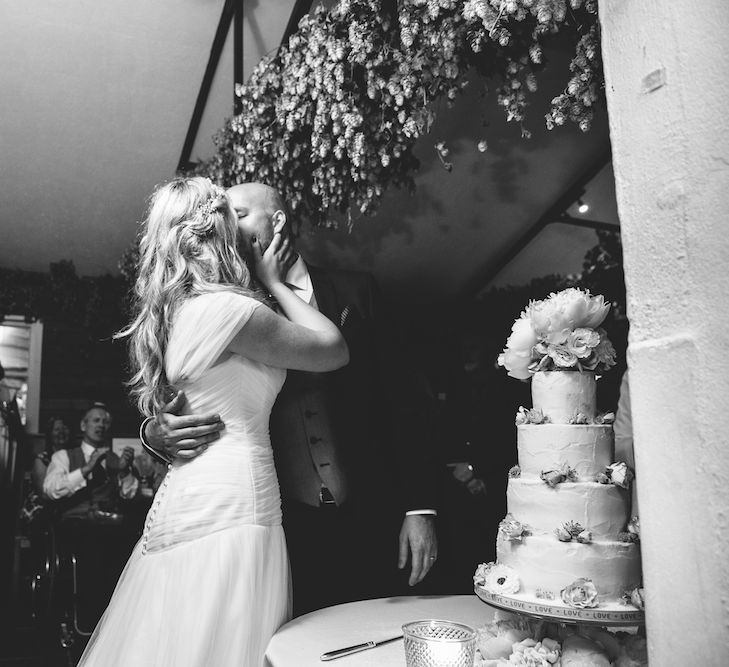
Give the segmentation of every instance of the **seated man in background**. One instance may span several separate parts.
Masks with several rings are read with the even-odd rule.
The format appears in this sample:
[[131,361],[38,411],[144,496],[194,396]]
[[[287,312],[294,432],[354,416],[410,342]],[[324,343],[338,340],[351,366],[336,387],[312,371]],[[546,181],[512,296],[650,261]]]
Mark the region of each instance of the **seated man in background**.
[[111,416],[104,404],[95,403],[85,413],[81,421],[82,443],[77,446],[60,450],[53,454],[43,485],[44,494],[50,500],[56,517],[62,556],[72,551],[76,554],[77,564],[79,613],[84,629],[92,628],[108,602],[116,582],[136,540],[138,529],[124,521],[124,503],[136,497],[140,483],[133,473],[134,450],[127,446],[119,457],[109,449]]

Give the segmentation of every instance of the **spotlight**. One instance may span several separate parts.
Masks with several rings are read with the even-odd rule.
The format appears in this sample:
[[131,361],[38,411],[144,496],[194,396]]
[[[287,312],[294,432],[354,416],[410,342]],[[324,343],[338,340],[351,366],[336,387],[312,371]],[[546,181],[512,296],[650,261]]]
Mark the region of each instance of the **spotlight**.
[[589,209],[589,205],[582,200],[583,199],[578,199],[578,211],[581,215],[582,214],[586,213]]

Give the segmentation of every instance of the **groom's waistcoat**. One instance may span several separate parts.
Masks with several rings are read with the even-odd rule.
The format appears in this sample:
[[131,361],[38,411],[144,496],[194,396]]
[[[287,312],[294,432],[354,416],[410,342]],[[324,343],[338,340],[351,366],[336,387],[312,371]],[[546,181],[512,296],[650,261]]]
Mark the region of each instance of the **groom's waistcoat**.
[[270,430],[282,498],[318,507],[324,499],[331,497],[338,506],[344,503],[348,494],[348,485],[341,452],[337,446],[337,437],[331,412],[332,408],[330,378],[324,373],[289,371],[285,384],[272,410]]

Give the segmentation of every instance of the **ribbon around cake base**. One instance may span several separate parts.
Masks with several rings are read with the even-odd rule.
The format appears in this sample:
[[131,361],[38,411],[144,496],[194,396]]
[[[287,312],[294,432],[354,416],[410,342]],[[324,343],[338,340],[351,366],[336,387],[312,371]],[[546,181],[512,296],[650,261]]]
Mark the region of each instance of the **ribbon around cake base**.
[[473,589],[480,599],[490,605],[513,612],[525,614],[539,618],[563,623],[580,624],[587,624],[603,626],[630,626],[641,625],[645,624],[644,611],[627,607],[623,610],[614,608],[573,608],[562,605],[553,604],[548,601],[534,601],[514,598],[488,592],[480,586],[476,585]]

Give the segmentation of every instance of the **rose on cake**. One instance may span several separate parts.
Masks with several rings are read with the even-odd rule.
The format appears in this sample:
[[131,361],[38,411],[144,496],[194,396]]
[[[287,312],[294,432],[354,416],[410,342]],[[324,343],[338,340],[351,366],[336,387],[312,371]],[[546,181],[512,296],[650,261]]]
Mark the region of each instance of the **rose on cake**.
[[540,477],[550,488],[554,488],[559,484],[565,482],[575,482],[578,478],[576,471],[565,462],[559,469],[544,470],[540,472]]
[[583,544],[588,544],[592,543],[592,535],[591,531],[587,530],[582,530],[575,538],[576,541]]
[[597,474],[596,481],[603,484],[612,484],[628,490],[634,478],[634,472],[629,468],[625,462],[620,461],[611,464],[605,468],[605,471]]
[[637,608],[641,610],[645,609],[644,589],[641,587],[637,587],[625,595],[628,602]]
[[575,608],[593,608],[598,606],[598,596],[596,588],[590,579],[580,578],[569,585],[561,591],[561,597],[563,602],[568,605]]
[[625,489],[629,488],[634,476],[632,471],[625,462],[620,461],[612,464],[608,467],[610,471],[609,476],[612,483]]
[[505,539],[521,542],[524,536],[529,535],[529,531],[528,528],[514,518],[512,514],[508,514],[499,524],[498,531],[503,535]]
[[515,420],[515,424],[518,426],[524,424],[539,424],[548,423],[549,419],[543,414],[542,410],[536,409],[527,409],[522,406],[519,406]]
[[550,295],[546,299],[531,302],[514,323],[505,348],[498,358],[498,363],[506,368],[510,376],[520,379],[528,379],[537,371],[553,370],[604,371],[615,364],[615,351],[604,330],[598,326],[604,321],[610,307],[601,296],[592,296],[588,290],[570,288]]
[[588,544],[592,542],[592,535],[591,531],[585,529],[580,523],[574,521],[570,521],[563,524],[562,526],[555,529],[555,534],[561,542],[570,542],[574,540],[583,543]]

